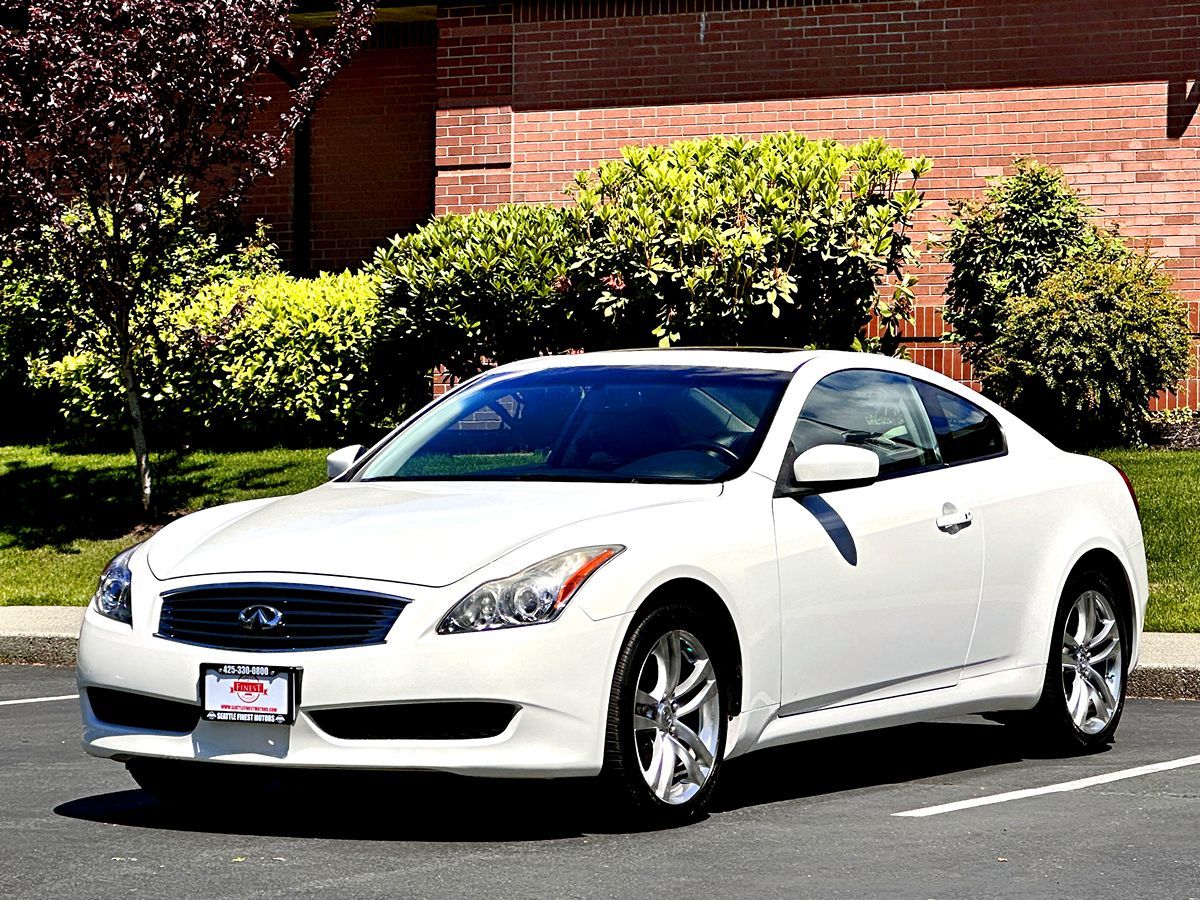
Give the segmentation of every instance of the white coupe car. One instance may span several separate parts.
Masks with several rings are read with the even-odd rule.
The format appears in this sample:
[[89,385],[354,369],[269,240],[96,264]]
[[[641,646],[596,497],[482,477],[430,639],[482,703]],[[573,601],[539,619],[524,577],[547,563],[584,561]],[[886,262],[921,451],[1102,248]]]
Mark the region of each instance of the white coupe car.
[[437,400],[370,450],[351,447],[329,456],[330,483],[300,495],[226,505],[182,518],[109,563],[83,625],[78,657],[85,749],[122,762],[145,789],[166,801],[227,796],[231,766],[435,771],[505,777],[601,776],[642,815],[678,822],[705,808],[727,760],[763,747],[953,714],[984,713],[1025,728],[1030,738],[1084,751],[1110,742],[1121,716],[1128,672],[1135,663],[1147,596],[1146,565],[1135,499],[1125,477],[1105,461],[1064,453],[994,403],[932,371],[895,359],[851,353],[680,349],[604,353],[523,361],[488,371]]

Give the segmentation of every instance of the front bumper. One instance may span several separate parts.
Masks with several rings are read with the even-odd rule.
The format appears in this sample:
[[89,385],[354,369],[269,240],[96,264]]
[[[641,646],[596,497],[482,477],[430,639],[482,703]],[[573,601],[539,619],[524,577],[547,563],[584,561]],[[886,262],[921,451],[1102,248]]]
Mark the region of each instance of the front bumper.
[[[593,622],[579,607],[569,608],[555,623],[479,634],[436,635],[435,626],[456,598],[439,590],[410,604],[399,617],[385,644],[345,649],[278,653],[253,653],[203,648],[152,636],[157,624],[157,598],[146,598],[132,628],[87,611],[80,638],[77,666],[83,721],[83,746],[90,755],[109,758],[152,757],[244,764],[298,767],[444,771],[467,775],[503,777],[558,777],[595,775],[602,766],[608,700],[616,658],[629,619],[625,615]],[[88,687],[109,688],[182,703],[199,704],[200,664],[230,662],[303,668],[298,718],[294,726],[199,721],[191,733],[179,734],[114,725],[97,718],[86,695]],[[350,740],[333,737],[320,729],[310,714],[314,710],[365,705],[457,701],[497,701],[520,708],[505,730],[496,737],[461,740]]]

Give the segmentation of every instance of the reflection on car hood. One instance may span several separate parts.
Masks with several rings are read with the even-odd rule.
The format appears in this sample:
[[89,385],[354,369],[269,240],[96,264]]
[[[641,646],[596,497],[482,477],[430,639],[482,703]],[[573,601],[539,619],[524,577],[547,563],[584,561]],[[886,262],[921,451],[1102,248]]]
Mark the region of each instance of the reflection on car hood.
[[[532,539],[574,522],[624,511],[715,496],[721,492],[720,485],[686,485],[527,483],[332,483],[296,496],[221,507],[188,516],[164,528],[148,546],[148,563],[156,578],[165,579],[204,575],[270,572],[345,576],[435,587],[450,585]],[[610,539],[618,543],[622,536],[615,532]]]

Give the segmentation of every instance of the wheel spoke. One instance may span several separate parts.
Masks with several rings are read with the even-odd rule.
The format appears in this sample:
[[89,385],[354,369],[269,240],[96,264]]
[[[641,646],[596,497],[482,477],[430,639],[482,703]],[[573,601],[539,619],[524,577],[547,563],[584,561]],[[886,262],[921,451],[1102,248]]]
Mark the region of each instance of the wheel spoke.
[[661,748],[659,764],[660,768],[655,776],[654,790],[663,800],[667,799],[674,780],[676,761],[675,743],[664,735],[656,742]]
[[1116,619],[1102,619],[1103,623],[1098,633],[1092,637],[1086,646],[1089,651],[1093,651],[1094,656],[1094,649],[1105,643],[1111,635],[1113,635],[1116,624]]
[[1067,699],[1068,710],[1074,722],[1080,727],[1084,724],[1087,705],[1087,690],[1083,677],[1077,672],[1073,681],[1070,694]]
[[644,776],[652,789],[656,787],[662,763],[663,743],[661,734],[657,734],[654,739],[652,747],[651,758],[648,764],[643,771]]
[[1115,634],[1111,641],[1098,650],[1093,651],[1090,657],[1090,661],[1093,666],[1098,663],[1106,661],[1110,659],[1117,658],[1120,648],[1120,639]]
[[714,761],[712,755],[698,734],[690,728],[682,723],[676,723],[676,738],[682,746],[690,750],[700,764],[707,768],[712,768]]
[[669,634],[658,641],[651,652],[651,658],[655,661],[657,671],[656,682],[653,688],[649,692],[654,704],[669,697],[671,688],[669,677]]
[[711,666],[709,659],[704,659],[697,662],[689,676],[677,687],[674,693],[676,698],[681,700],[706,678]]
[[1078,663],[1074,654],[1069,648],[1064,647],[1061,654],[1061,662],[1064,670],[1071,670],[1075,669]]
[[655,688],[650,692],[656,701],[670,698],[678,685],[681,665],[681,657],[677,635],[673,632],[662,637],[656,644],[652,652],[658,667],[658,678]]
[[676,713],[677,716],[685,716],[697,710],[711,697],[716,693],[716,680],[710,680],[688,700],[679,707]]
[[635,714],[634,719],[634,727],[635,731],[657,730],[658,726],[655,720],[643,715]]
[[1087,646],[1089,640],[1094,632],[1095,627],[1094,610],[1094,603],[1090,592],[1080,597],[1076,602],[1075,606],[1078,616],[1078,622],[1075,637],[1080,644]]
[[697,786],[704,784],[705,778],[696,761],[677,737],[668,737],[667,740],[671,745],[676,756],[683,765],[688,781]]
[[667,663],[666,676],[667,676],[665,697],[670,697],[675,694],[679,684],[682,665],[682,655],[679,637],[675,632],[666,637]]
[[1085,676],[1088,682],[1092,687],[1099,701],[1097,710],[1098,714],[1103,712],[1103,717],[1106,721],[1116,709],[1117,704],[1107,680],[1098,672],[1089,666],[1085,668]]

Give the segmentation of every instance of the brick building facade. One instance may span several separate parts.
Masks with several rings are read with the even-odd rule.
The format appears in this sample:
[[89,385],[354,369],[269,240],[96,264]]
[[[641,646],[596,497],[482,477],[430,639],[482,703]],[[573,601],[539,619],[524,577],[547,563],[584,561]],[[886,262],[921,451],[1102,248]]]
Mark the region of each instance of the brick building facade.
[[[356,58],[321,105],[312,127],[310,224],[305,253],[312,268],[355,264],[392,233],[408,229],[431,213],[463,211],[510,201],[557,201],[572,173],[614,155],[621,146],[721,133],[758,134],[782,129],[850,141],[879,135],[909,153],[931,156],[935,168],[923,183],[929,204],[922,215],[925,231],[936,230],[949,198],[975,194],[1017,154],[1031,154],[1061,169],[1126,234],[1146,240],[1168,263],[1178,289],[1190,301],[1193,330],[1200,327],[1200,0],[883,0],[877,2],[746,0],[528,0],[508,3],[395,6],[369,49]],[[964,379],[968,376],[954,350],[938,345],[943,268],[926,253],[918,315],[910,338],[914,359]],[[284,173],[259,191],[256,209],[275,223],[286,250],[291,247],[293,181]],[[1200,379],[1193,373],[1170,404],[1200,405]]]

